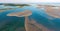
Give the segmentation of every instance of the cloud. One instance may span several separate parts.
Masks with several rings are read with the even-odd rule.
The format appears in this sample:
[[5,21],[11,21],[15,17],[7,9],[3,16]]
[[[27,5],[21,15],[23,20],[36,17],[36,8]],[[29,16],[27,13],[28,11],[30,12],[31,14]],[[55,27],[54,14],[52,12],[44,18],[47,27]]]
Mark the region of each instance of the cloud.
[[26,2],[30,3],[34,3],[43,2],[60,2],[60,0],[0,0],[0,3],[28,3]]

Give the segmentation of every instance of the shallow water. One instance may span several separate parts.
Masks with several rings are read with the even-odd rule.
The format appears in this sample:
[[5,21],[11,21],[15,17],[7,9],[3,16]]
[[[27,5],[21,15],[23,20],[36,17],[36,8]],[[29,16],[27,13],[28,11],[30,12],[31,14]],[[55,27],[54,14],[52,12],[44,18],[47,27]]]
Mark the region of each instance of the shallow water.
[[25,21],[24,17],[19,17],[21,18],[13,16],[9,17],[11,16],[5,16],[9,13],[16,12],[21,12],[25,10],[29,10],[32,11],[32,15],[28,17],[34,19],[37,23],[41,24],[45,27],[52,30],[52,29],[56,31],[60,31],[59,28],[60,30],[60,18],[55,18],[48,15],[46,13],[44,10],[45,9],[40,9],[34,6],[25,6],[22,8],[18,8],[11,10],[6,10],[5,12],[1,12],[0,15],[0,28],[1,26],[0,31],[6,30],[4,31],[9,31],[7,30],[12,31],[13,31],[17,30],[15,31],[19,30],[18,31],[20,30],[18,29],[23,30],[25,31],[24,26],[24,21]]

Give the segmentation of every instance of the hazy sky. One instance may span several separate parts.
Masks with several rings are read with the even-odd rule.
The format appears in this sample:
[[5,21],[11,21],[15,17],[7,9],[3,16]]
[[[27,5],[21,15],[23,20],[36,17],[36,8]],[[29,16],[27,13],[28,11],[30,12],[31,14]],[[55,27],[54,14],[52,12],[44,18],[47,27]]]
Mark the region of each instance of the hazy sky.
[[0,3],[25,3],[23,2],[28,3],[26,2],[30,3],[34,3],[43,2],[60,2],[60,0],[0,0]]

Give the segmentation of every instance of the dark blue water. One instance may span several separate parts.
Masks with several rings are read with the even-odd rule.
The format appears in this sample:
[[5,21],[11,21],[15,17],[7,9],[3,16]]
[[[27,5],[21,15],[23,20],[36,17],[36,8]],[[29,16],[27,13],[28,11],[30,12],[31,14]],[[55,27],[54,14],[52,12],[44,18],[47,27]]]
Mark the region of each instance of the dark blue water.
[[[9,30],[10,31],[14,31],[16,28],[19,29],[23,28],[22,30],[24,30],[24,22],[25,21],[24,17],[20,17],[10,16],[5,16],[9,13],[14,12],[20,12],[25,10],[29,10],[32,11],[32,15],[30,16],[29,17],[33,19],[38,23],[43,25],[44,26],[49,29],[52,29],[56,31],[60,31],[60,18],[55,18],[47,15],[45,11],[43,10],[45,9],[39,9],[33,6],[26,6],[22,8],[18,8],[11,10],[6,10],[5,12],[1,13],[0,14],[0,31],[3,31],[4,30],[8,31]],[[53,19],[48,19],[51,18]],[[9,29],[7,30],[6,29],[7,29]]]

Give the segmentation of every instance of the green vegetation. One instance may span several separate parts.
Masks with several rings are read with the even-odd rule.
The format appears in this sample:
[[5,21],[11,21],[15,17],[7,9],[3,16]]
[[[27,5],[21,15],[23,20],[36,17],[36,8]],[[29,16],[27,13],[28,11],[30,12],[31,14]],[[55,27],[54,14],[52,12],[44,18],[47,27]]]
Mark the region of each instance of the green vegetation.
[[2,4],[5,6],[19,6],[17,7],[21,8],[25,6],[31,6],[28,4]]
[[19,7],[27,6],[31,6],[28,4],[2,4],[5,6],[21,6]]
[[31,5],[25,4],[3,4],[6,6],[29,6]]

